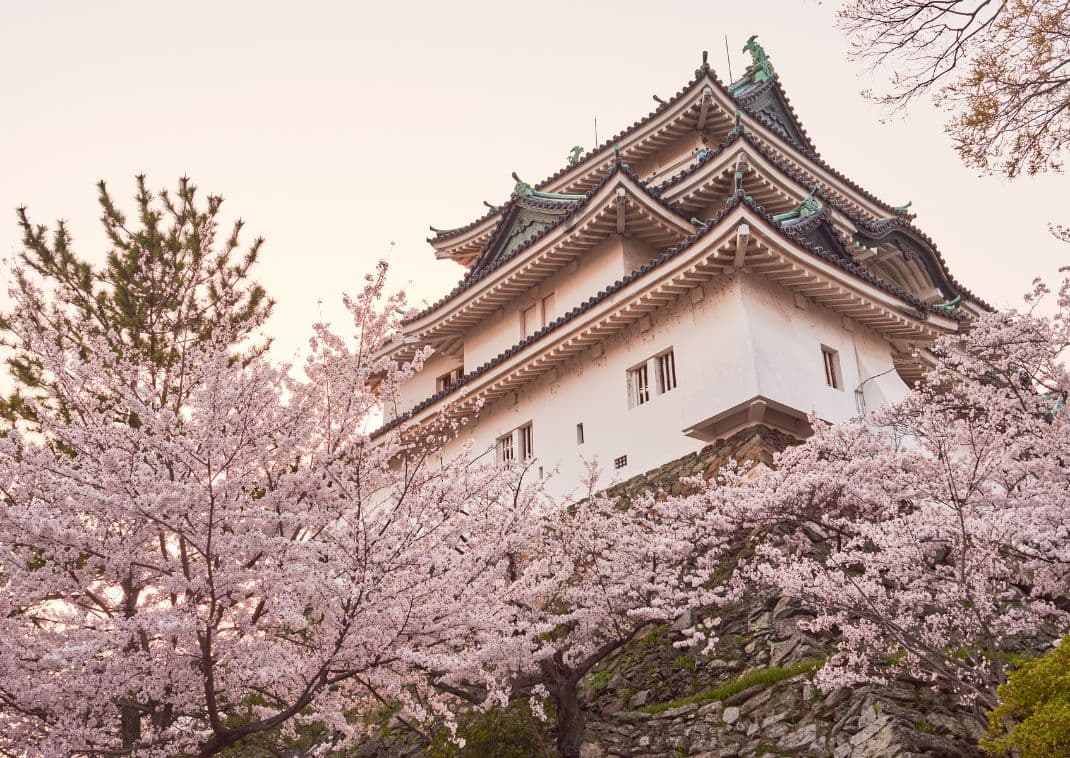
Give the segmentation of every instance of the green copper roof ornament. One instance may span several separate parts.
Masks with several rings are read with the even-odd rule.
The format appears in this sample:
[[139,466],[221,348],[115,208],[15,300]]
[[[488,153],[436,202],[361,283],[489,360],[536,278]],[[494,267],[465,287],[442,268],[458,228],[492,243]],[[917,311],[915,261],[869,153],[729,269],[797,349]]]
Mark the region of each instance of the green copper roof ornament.
[[581,194],[572,194],[545,192],[536,190],[529,184],[520,179],[516,172],[512,172],[512,177],[516,183],[513,191],[515,195],[531,197],[542,199],[574,201],[585,199],[586,196]]
[[750,77],[752,82],[757,83],[773,78],[776,74],[763,47],[756,40],[758,35],[754,34],[749,37],[742,52],[750,52],[752,59],[752,63],[747,70],[743,78]]
[[614,151],[615,161],[619,164],[621,168],[627,169],[630,168],[628,163],[623,162],[621,148],[619,143],[614,145]]
[[741,119],[742,113],[741,108],[737,107],[734,112],[734,125],[728,135],[729,138],[734,137],[742,133]]
[[518,174],[514,171],[511,175],[515,183],[513,193],[517,195],[531,195],[532,191],[532,186],[519,178]]
[[823,209],[823,205],[816,195],[821,187],[821,183],[817,182],[809,194],[792,210],[773,216],[774,223],[796,219],[803,219],[811,217],[819,213]]
[[703,49],[702,54],[702,63],[700,67],[695,70],[696,77],[700,76],[704,73],[709,70],[708,57],[708,51]]
[[894,212],[902,214],[906,214],[911,206],[913,201],[909,201],[905,204],[900,206],[893,207]]
[[950,314],[962,299],[962,295],[958,295],[950,300],[940,304],[935,305],[934,307],[944,310]]
[[744,172],[748,164],[748,160],[746,152],[741,151],[737,157],[736,166],[734,173],[734,189],[733,194],[743,194],[745,200],[752,201],[752,198],[744,192],[743,184]]
[[581,146],[577,145],[571,149],[568,159],[568,165],[573,166],[579,163],[580,157],[584,151]]

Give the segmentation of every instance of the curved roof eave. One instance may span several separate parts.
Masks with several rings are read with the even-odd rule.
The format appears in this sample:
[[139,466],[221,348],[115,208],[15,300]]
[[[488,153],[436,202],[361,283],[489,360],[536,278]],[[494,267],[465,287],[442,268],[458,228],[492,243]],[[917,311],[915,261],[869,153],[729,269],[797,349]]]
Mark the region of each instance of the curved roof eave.
[[[674,217],[683,230],[692,230],[694,226],[689,218],[662,200],[659,195],[648,187],[621,161],[615,161],[606,174],[572,209],[560,216],[554,225],[540,232],[515,250],[506,258],[498,260],[493,267],[482,269],[474,266],[449,293],[414,315],[405,319],[403,324],[408,327],[429,317],[499,269],[504,262],[514,259],[533,248],[545,238],[571,220],[584,209],[588,208],[593,198],[612,184],[613,177],[622,177],[616,185],[628,187],[637,197],[645,197],[651,206],[660,209],[666,218]],[[499,225],[499,229],[487,244],[487,249],[494,243],[509,216],[508,212]]]
[[[993,307],[959,282],[951,273],[946,262],[934,241],[901,215],[894,215],[871,223],[843,206],[824,188],[817,191],[817,196],[829,206],[844,217],[869,239],[879,241],[897,232],[908,235],[927,252],[935,268],[947,288],[970,299],[984,310],[993,311]],[[726,150],[738,142],[743,141],[785,178],[793,183],[801,193],[805,194],[810,191],[803,178],[744,130],[720,144],[709,158],[679,173],[657,187],[656,191],[663,194],[674,186],[698,173],[705,167],[724,155]]]

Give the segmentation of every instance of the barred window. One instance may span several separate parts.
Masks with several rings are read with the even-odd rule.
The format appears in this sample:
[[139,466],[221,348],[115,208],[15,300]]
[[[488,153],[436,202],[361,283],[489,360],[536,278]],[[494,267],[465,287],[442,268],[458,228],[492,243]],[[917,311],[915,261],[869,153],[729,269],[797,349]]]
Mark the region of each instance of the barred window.
[[648,368],[646,362],[628,371],[628,378],[630,401],[630,407],[644,404],[650,400],[650,390],[648,376]]
[[520,459],[524,460],[534,457],[533,444],[533,437],[532,426],[530,423],[523,426],[518,429],[519,449]]
[[457,367],[442,375],[436,377],[436,391],[442,391],[447,389],[459,382],[463,374],[463,367]]
[[497,458],[499,462],[505,462],[514,460],[514,445],[512,432],[498,438],[496,446]]
[[496,443],[496,457],[499,462],[504,462],[516,460],[526,460],[534,457],[533,428],[530,422],[507,433],[497,438]]
[[677,385],[674,353],[672,349],[655,357],[657,388],[658,393],[661,394],[673,390]]

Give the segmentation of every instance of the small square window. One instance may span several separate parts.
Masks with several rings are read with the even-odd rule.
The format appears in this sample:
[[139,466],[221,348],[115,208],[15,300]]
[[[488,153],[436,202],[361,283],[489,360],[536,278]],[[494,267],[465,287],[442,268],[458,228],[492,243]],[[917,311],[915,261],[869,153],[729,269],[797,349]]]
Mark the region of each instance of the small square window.
[[824,373],[827,386],[837,389],[842,389],[842,380],[838,352],[822,344],[821,349]]

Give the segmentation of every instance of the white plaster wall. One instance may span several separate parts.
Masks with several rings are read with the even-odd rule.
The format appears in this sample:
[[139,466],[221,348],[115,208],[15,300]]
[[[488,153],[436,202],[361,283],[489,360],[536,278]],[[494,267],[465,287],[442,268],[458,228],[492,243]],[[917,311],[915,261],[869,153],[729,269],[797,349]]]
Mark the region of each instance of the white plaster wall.
[[[536,457],[546,473],[557,470],[553,490],[563,494],[580,483],[584,459],[597,458],[608,478],[625,478],[702,447],[703,443],[680,433],[697,408],[725,408],[757,394],[753,355],[747,339],[739,281],[730,278],[706,285],[704,298],[694,304],[688,295],[656,315],[647,331],[637,324],[604,343],[601,357],[589,350],[558,369],[557,373],[533,382],[515,397],[487,405],[452,447],[470,439],[492,459],[496,438],[526,423],[532,422]],[[678,388],[660,395],[653,392],[650,402],[629,409],[627,369],[671,346],[675,351]],[[627,455],[629,465],[618,471],[612,467],[615,457]],[[576,423],[584,423],[584,445],[576,445]]]
[[469,330],[465,337],[465,370],[477,367],[521,341],[520,315],[521,309],[554,292],[554,312],[547,315],[551,321],[623,276],[625,272],[621,240],[614,234],[587,252],[571,267],[567,267],[549,277],[539,285],[516,297],[497,314],[489,317]]
[[[554,310],[547,314],[547,322],[566,312],[655,256],[655,251],[640,240],[612,235],[585,253],[576,263],[557,272],[539,285],[516,297],[502,309],[476,325],[465,335],[463,368],[466,372],[478,367],[513,346],[521,340],[520,311],[554,293]],[[435,378],[457,365],[454,358],[435,355],[426,362],[423,369],[402,385],[399,392],[398,414],[435,393]]]
[[[638,162],[631,167],[636,174],[644,179],[653,177],[666,178],[678,172],[694,159],[699,148],[703,146],[702,139],[698,133],[692,132],[682,137],[670,146],[660,149],[653,155],[642,161]],[[716,138],[709,147],[716,147],[717,143]]]
[[[758,276],[742,275],[708,282],[698,303],[689,294],[654,315],[648,330],[637,324],[604,343],[601,357],[589,350],[514,395],[487,406],[447,450],[447,455],[469,439],[493,461],[496,438],[526,423],[532,422],[536,465],[555,476],[550,488],[558,494],[569,494],[581,483],[584,459],[597,458],[608,481],[630,477],[702,447],[704,442],[683,435],[682,429],[761,394],[804,413],[814,409],[821,418],[835,422],[856,415],[854,390],[861,380],[892,368],[890,346],[875,333],[828,310],[812,304],[804,310],[797,307],[792,293]],[[658,396],[653,389],[651,401],[629,409],[626,370],[671,346],[675,353],[678,388]],[[864,385],[869,408],[900,398],[908,391],[894,370]],[[821,344],[839,351],[844,390],[830,388],[824,383]],[[613,468],[614,458],[627,454],[629,465],[618,471]],[[576,423],[584,423],[585,444],[576,445]]]
[[[456,367],[458,363],[456,358],[439,354],[433,354],[425,362],[421,370],[415,374],[398,388],[397,409],[398,414],[402,413],[434,394],[436,390],[436,379]],[[388,418],[394,417],[393,409],[387,407],[386,414]]]
[[[748,275],[743,277],[743,301],[755,356],[755,369],[761,394],[798,410],[808,413],[812,411],[825,420],[838,421],[858,414],[858,406],[854,391],[861,386],[868,408],[900,400],[909,390],[893,369],[890,346],[875,332],[830,310],[810,303],[800,309],[793,295],[780,286],[762,277]],[[822,345],[838,352],[841,385],[839,389],[827,386],[821,352]]]

